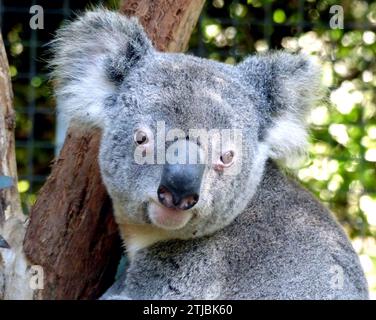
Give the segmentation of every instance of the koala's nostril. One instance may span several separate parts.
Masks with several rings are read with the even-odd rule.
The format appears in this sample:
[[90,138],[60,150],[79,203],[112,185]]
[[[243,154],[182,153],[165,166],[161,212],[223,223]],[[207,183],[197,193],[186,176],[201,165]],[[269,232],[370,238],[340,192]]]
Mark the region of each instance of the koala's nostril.
[[158,197],[159,202],[163,205],[169,208],[176,208],[182,210],[187,210],[191,208],[197,203],[199,199],[199,195],[198,194],[194,194],[182,197],[182,198],[173,193],[163,185],[159,187],[157,191]]
[[174,205],[173,196],[171,192],[165,187],[164,186],[160,186],[158,189],[157,193],[158,195],[158,199],[160,203],[169,208],[173,207]]
[[183,198],[180,203],[178,207],[183,210],[187,210],[193,207],[198,201],[199,200],[199,196],[196,194],[192,194],[194,195],[190,195]]

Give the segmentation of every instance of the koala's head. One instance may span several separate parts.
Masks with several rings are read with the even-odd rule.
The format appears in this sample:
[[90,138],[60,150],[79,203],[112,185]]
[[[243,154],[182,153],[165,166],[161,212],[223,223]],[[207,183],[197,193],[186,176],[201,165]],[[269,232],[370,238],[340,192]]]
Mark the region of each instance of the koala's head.
[[304,116],[318,94],[319,82],[319,69],[305,56],[280,53],[252,56],[236,66],[232,66],[187,55],[156,52],[137,20],[104,10],[97,10],[86,14],[60,30],[55,41],[55,57],[52,63],[57,84],[56,93],[59,109],[78,127],[99,127],[102,132],[99,159],[103,180],[113,201],[117,222],[146,225],[166,230],[179,239],[209,234],[227,225],[244,210],[257,189],[267,159],[289,159],[304,147],[306,139]]

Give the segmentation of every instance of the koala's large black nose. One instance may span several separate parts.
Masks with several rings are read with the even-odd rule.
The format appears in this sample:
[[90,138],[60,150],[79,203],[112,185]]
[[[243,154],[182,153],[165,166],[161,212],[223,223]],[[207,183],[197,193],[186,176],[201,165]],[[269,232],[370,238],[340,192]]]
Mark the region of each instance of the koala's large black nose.
[[160,185],[157,192],[160,203],[169,208],[175,208],[183,210],[187,210],[193,207],[198,202],[202,177],[204,169],[204,165],[200,164],[173,164],[175,165],[166,164],[164,167]]

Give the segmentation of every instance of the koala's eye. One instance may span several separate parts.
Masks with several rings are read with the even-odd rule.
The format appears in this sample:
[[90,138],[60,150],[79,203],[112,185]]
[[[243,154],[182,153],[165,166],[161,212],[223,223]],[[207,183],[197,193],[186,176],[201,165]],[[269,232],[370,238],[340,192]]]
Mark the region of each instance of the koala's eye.
[[141,130],[137,130],[134,135],[134,140],[137,145],[142,145],[148,143],[149,140],[147,135],[146,132],[145,132]]
[[225,152],[221,155],[220,160],[225,166],[228,166],[232,164],[234,157],[234,151],[230,150]]

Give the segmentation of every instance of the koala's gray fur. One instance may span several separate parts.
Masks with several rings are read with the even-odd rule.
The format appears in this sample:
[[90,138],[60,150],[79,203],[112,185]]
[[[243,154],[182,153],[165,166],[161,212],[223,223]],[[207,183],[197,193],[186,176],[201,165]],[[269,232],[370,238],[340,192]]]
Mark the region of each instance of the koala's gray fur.
[[[277,160],[291,160],[304,149],[307,135],[304,120],[306,113],[320,96],[319,69],[308,57],[280,52],[250,57],[236,67],[183,54],[160,53],[155,50],[137,21],[103,9],[87,13],[60,30],[54,43],[55,56],[52,65],[57,83],[56,92],[59,110],[76,124],[101,127],[102,133],[99,160],[103,180],[113,201],[116,219],[130,257],[130,266],[122,278],[104,295],[104,299],[362,299],[368,298],[367,284],[357,256],[345,234],[329,212],[306,191],[284,175],[273,162]],[[236,128],[243,131],[243,145],[234,146],[236,155],[241,147],[241,172],[237,175],[228,175],[218,172],[210,165],[206,166],[202,182],[199,202],[189,212],[190,218],[184,226],[174,229],[164,229],[154,223],[150,211],[152,203],[158,202],[156,194],[162,171],[162,165],[139,165],[134,162],[133,130],[141,125],[154,132],[157,121],[165,121],[166,130],[176,127],[186,131],[191,128],[215,129]]]

